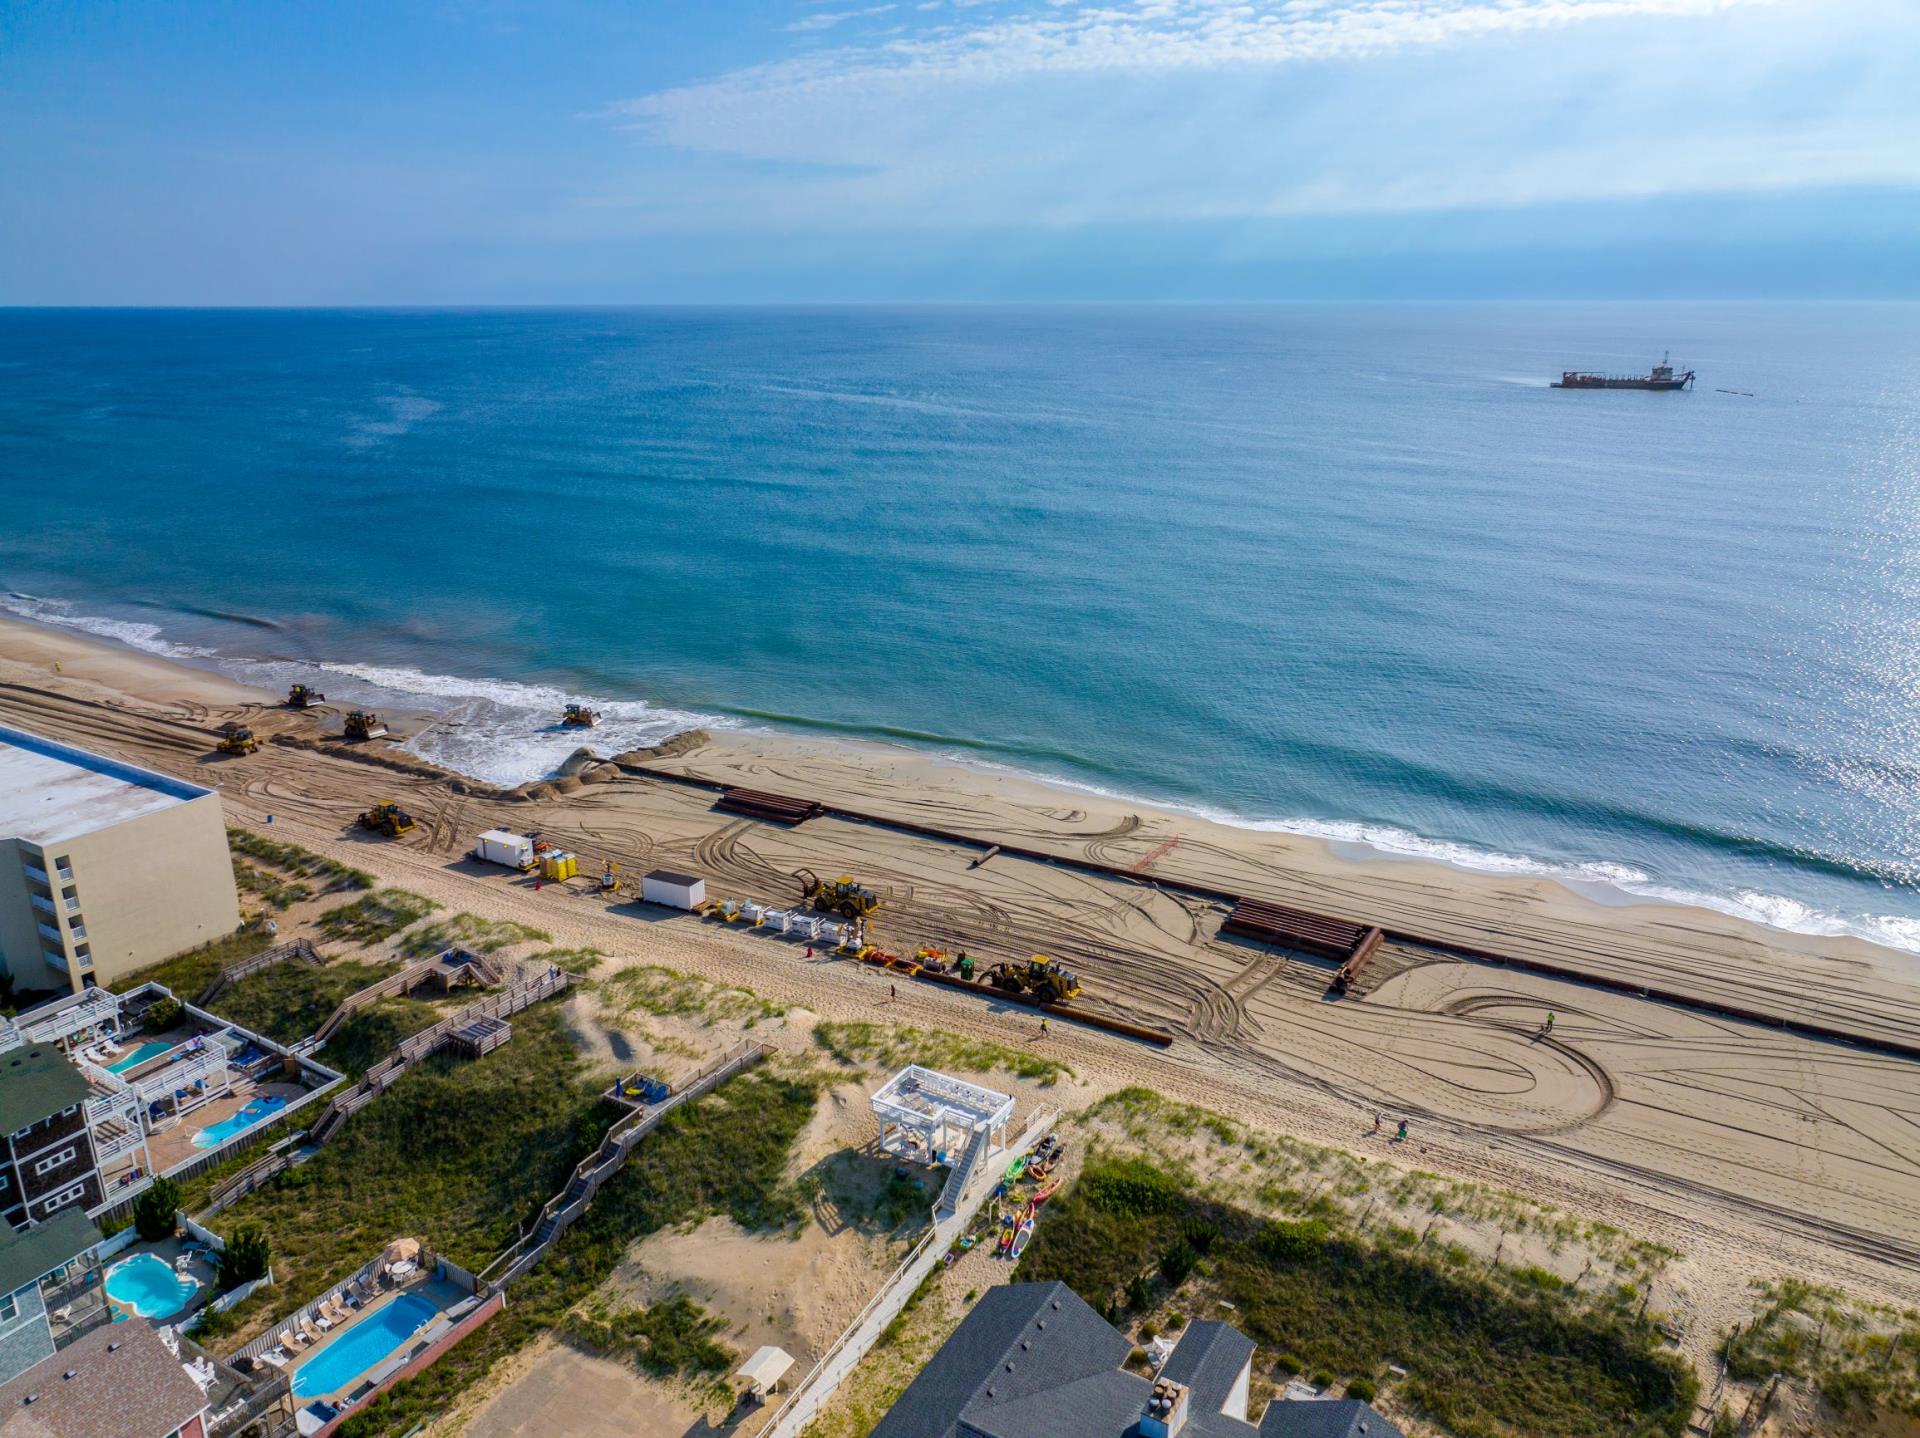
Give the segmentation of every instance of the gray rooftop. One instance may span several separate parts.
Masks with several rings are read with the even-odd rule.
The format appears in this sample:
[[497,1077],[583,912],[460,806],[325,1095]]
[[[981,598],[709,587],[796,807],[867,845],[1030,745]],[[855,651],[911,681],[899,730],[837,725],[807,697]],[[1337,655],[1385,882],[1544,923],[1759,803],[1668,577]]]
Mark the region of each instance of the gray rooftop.
[[1259,1438],[1405,1438],[1400,1430],[1365,1402],[1353,1399],[1330,1400],[1302,1400],[1271,1403],[1266,1411],[1258,1430]]
[[94,1097],[93,1088],[61,1051],[53,1043],[36,1043],[0,1051],[0,1135],[9,1134]]
[[[989,1290],[871,1434],[871,1438],[1124,1438],[1133,1431],[1151,1387],[1149,1380],[1122,1367],[1133,1345],[1062,1282],[1006,1285]],[[1254,1426],[1220,1411],[1254,1345],[1226,1324],[1194,1323],[1168,1361],[1191,1373],[1189,1414],[1183,1438],[1257,1438]]]
[[59,1210],[52,1218],[26,1229],[15,1231],[0,1222],[0,1294],[10,1293],[45,1276],[99,1244],[103,1237],[89,1218],[77,1206]]
[[206,795],[210,790],[0,725],[0,838],[17,838],[42,847],[78,837],[130,819]]
[[133,1438],[172,1433],[204,1410],[206,1397],[149,1324],[138,1321],[101,1326],[0,1387],[0,1438]]

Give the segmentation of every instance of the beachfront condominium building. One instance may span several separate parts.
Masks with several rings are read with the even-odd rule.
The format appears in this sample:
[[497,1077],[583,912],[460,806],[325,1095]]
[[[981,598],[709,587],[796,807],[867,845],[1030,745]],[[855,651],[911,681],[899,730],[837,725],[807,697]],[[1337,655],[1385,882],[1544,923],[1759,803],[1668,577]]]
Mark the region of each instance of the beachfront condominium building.
[[100,984],[229,932],[239,924],[238,903],[219,796],[214,791],[0,726],[0,962],[17,992],[73,991]]

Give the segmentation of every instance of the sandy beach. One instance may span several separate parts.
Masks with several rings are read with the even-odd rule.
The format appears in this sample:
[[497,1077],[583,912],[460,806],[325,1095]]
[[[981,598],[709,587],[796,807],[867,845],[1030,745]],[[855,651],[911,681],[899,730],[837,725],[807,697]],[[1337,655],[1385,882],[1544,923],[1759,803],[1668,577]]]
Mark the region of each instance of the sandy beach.
[[[969,849],[876,824],[821,817],[789,830],[714,811],[712,791],[591,763],[573,780],[508,795],[438,773],[384,744],[348,751],[323,737],[336,712],[294,713],[217,676],[65,633],[0,622],[0,720],[220,787],[233,822],[275,830],[459,908],[532,922],[568,943],[742,985],[830,1017],[872,1017],[889,992],[881,973],[764,935],[603,898],[590,883],[543,888],[464,858],[481,828],[536,830],[580,853],[583,875],[610,858],[629,876],[660,864],[703,874],[711,895],[793,902],[798,869],[857,876],[885,897],[876,940],[903,952],[924,941],[996,958],[1056,954],[1082,975],[1085,1008],[1172,1030],[1176,1041],[1163,1052],[1061,1021],[1045,1041],[1100,1088],[1138,1082],[1260,1125],[1511,1188],[1680,1249],[1671,1282],[1732,1299],[1750,1278],[1790,1272],[1909,1303],[1920,1293],[1920,1062],[1715,1014],[1727,1005],[1879,1040],[1912,1043],[1920,1027],[1913,958],[1856,941],[1783,934],[1709,911],[1655,904],[1602,905],[1547,880],[1469,873],[1413,861],[1358,862],[1317,841],[1246,829],[948,766],[906,751],[726,733],[642,761],[651,768],[790,794],[1129,871],[1125,878]],[[1219,936],[1227,905],[1183,890],[1184,883],[1275,900],[1395,930],[1360,997],[1330,1000],[1331,965]],[[983,1036],[1039,1042],[1030,1011],[904,981],[889,1018]],[[350,828],[357,811],[391,797],[423,821],[406,841],[382,844]],[[216,759],[212,729],[238,717],[274,741],[249,758]],[[1608,981],[1603,988],[1461,958],[1461,947],[1524,958]],[[1369,1135],[1374,1109],[1411,1119],[1410,1142],[1391,1150]],[[1639,998],[1635,985],[1683,996],[1681,1004]]]

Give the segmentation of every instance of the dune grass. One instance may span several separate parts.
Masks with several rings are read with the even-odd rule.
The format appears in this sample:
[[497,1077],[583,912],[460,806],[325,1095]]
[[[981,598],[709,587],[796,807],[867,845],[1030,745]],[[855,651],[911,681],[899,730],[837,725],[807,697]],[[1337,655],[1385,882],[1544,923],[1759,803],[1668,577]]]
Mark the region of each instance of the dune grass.
[[213,1007],[224,1018],[280,1042],[290,1044],[312,1033],[346,996],[386,977],[392,970],[368,963],[349,961],[318,967],[302,962],[284,962],[237,982],[220,995]]
[[1344,1378],[1377,1382],[1390,1362],[1409,1370],[1392,1397],[1461,1438],[1673,1438],[1684,1430],[1697,1396],[1697,1380],[1684,1360],[1660,1350],[1655,1330],[1634,1318],[1630,1303],[1582,1299],[1502,1271],[1452,1266],[1416,1247],[1368,1241],[1336,1215],[1272,1221],[1209,1199],[1178,1169],[1139,1156],[1095,1154],[1073,1189],[1055,1199],[1020,1268],[1021,1280],[1063,1279],[1097,1308],[1117,1319],[1175,1303],[1183,1313],[1213,1305],[1260,1346],[1257,1370],[1286,1354],[1288,1364]]
[[784,1015],[784,1007],[764,999],[748,989],[720,984],[662,966],[644,965],[620,970],[599,983],[602,995],[610,1007],[625,1013],[643,1012],[662,1017],[698,1017],[710,1025],[721,1020],[742,1020],[750,1025],[758,1020]]
[[948,1071],[969,1072],[1004,1071],[1045,1084],[1055,1083],[1062,1075],[1071,1076],[1074,1071],[1063,1062],[1045,1054],[967,1038],[950,1032],[863,1022],[824,1021],[814,1028],[815,1042],[842,1063],[863,1067],[897,1068],[912,1063]]
[[162,984],[178,996],[191,1001],[227,967],[270,948],[276,940],[260,929],[244,929],[115,979],[110,986],[113,991],[123,993],[150,981]]
[[399,888],[382,888],[359,899],[330,910],[318,919],[318,928],[330,938],[366,947],[386,940],[439,908],[437,903],[420,895]]
[[373,889],[376,880],[371,874],[326,858],[294,844],[268,838],[244,829],[230,827],[226,832],[230,849],[237,855],[244,855],[295,880],[310,880],[317,884],[321,893]]
[[522,943],[551,941],[551,934],[510,920],[490,920],[468,913],[461,913],[434,922],[407,936],[401,946],[403,954],[412,959],[428,958],[454,947],[487,954]]

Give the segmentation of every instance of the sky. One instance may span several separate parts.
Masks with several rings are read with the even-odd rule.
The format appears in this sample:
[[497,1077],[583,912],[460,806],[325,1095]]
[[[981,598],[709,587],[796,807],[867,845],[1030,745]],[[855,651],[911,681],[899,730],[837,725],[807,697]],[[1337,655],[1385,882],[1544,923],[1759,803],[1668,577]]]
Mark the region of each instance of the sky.
[[406,0],[212,4],[0,0],[0,304],[308,305],[1920,296],[1920,0],[623,0]]

